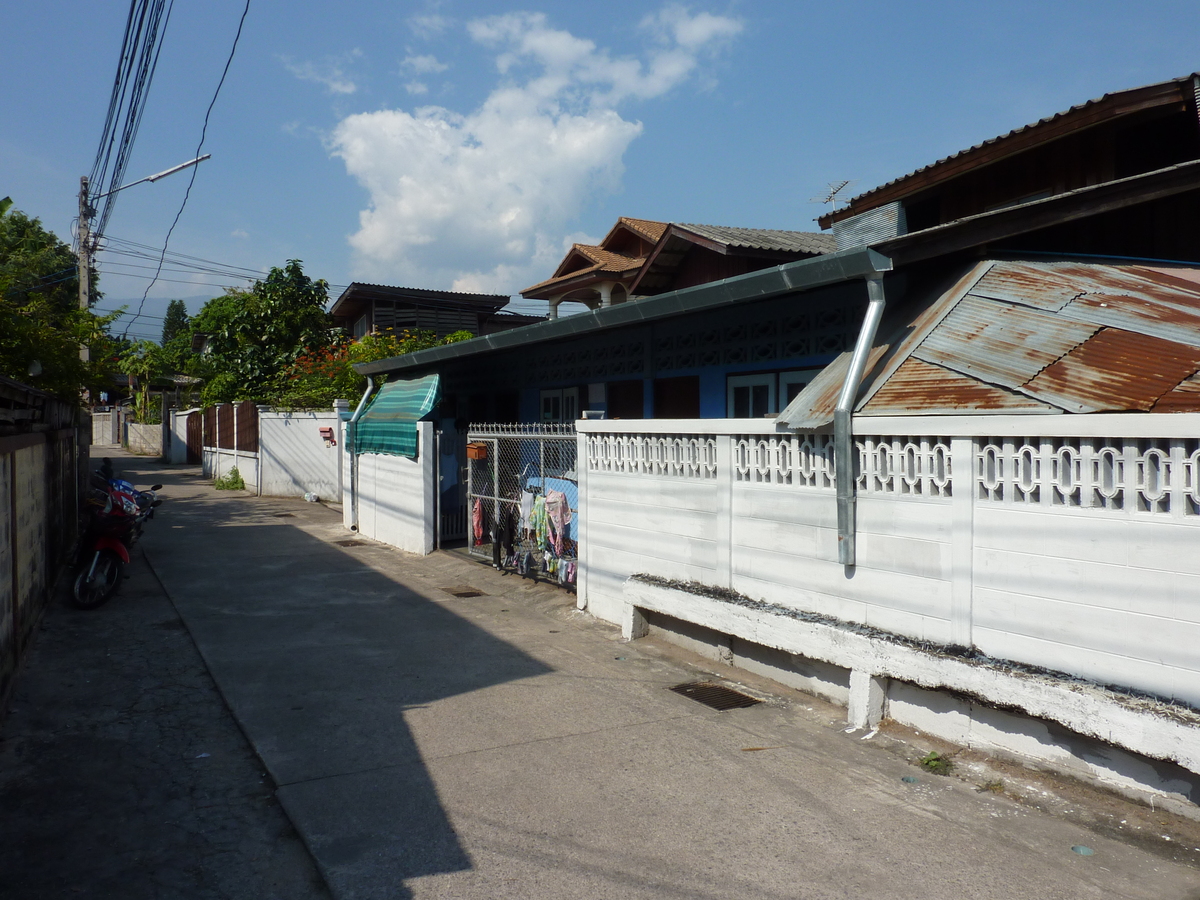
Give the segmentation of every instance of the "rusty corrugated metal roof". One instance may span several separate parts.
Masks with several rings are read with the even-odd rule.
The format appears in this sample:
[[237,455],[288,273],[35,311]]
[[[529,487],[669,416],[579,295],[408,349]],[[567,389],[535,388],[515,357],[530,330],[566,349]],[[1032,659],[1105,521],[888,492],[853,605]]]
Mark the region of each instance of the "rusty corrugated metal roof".
[[998,412],[1011,413],[1030,412],[1041,413],[1055,411],[1052,406],[1022,394],[983,382],[943,367],[909,357],[862,408],[861,412],[866,415],[920,415],[934,412],[941,414],[979,412]]
[[1072,276],[1071,268],[1064,264],[1004,262],[993,267],[971,291],[978,296],[1053,311],[1060,309],[1083,291]]
[[1200,349],[1150,336],[1106,327],[1023,386],[1023,391],[1071,412],[1150,410],[1163,395],[1200,370]]
[[1100,326],[1065,319],[1060,316],[1025,307],[1000,303],[975,296],[973,292],[962,299],[915,351],[914,356],[927,362],[951,368],[982,381],[1012,389],[1017,388],[1094,334]]
[[1192,377],[1182,382],[1173,390],[1162,396],[1151,410],[1153,412],[1191,412],[1200,411],[1200,375],[1193,375]]
[[[949,290],[917,300],[917,310],[904,321],[888,321],[875,348],[856,405],[856,412],[878,415],[937,414],[998,409],[1035,412],[1053,408],[1072,413],[1107,411],[1200,411],[1200,268],[1173,268],[1081,262],[1000,261],[979,264]],[[850,356],[845,353],[810,383],[777,419],[789,428],[823,428],[831,421]]]
[[1062,315],[1076,319],[1137,332],[1170,341],[1200,346],[1200,292],[1172,289],[1149,283],[1140,285],[1128,278],[1112,284],[1111,289],[1086,293],[1072,300],[1062,311]]

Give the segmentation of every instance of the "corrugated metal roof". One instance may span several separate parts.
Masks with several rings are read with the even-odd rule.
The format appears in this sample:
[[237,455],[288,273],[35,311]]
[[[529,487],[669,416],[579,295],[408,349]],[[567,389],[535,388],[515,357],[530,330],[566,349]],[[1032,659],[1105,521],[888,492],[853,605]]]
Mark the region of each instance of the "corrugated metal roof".
[[1029,308],[1001,303],[979,297],[972,293],[962,299],[913,354],[921,360],[953,369],[979,380],[1012,389],[1017,388],[1094,334],[1100,326],[1070,320]]
[[1003,262],[993,267],[971,291],[977,296],[1048,310],[1058,310],[1084,291],[1072,276],[1077,274],[1074,264]]
[[[823,428],[833,421],[838,398],[845,380],[851,356],[850,352],[844,352],[825,368],[802,390],[776,419],[779,424],[798,430],[810,430]],[[891,347],[888,343],[875,345],[870,353],[865,369],[864,385],[869,383],[870,376]]]
[[833,235],[828,233],[744,228],[684,223],[679,223],[679,228],[685,229],[699,236],[733,247],[760,250],[821,254],[834,252],[837,248],[837,242]]
[[[1143,266],[1077,262],[1000,261],[979,264],[952,288],[937,295],[910,298],[917,311],[885,322],[856,404],[856,411],[877,414],[951,414],[974,402],[979,411],[995,408],[1044,413],[1049,406],[1069,412],[1200,410],[1200,268],[1149,269]],[[845,353],[802,391],[777,420],[786,426],[807,429],[824,427],[831,421],[850,355]]]
[[1177,387],[1160,398],[1151,411],[1172,413],[1177,412],[1189,412],[1200,411],[1200,375],[1195,375],[1180,383]]
[[1087,293],[1075,299],[1061,311],[1064,316],[1146,334],[1166,340],[1200,347],[1200,294],[1166,291],[1158,288],[1148,291],[1121,291],[1117,293]]
[[1151,409],[1161,397],[1200,369],[1200,349],[1150,336],[1113,328],[1104,328],[1022,387],[1023,391],[1071,412],[1090,412]]
[[1021,394],[985,383],[942,367],[909,357],[862,408],[861,413],[868,415],[919,415],[934,412],[941,414],[979,412],[998,412],[1013,413],[1028,412],[1043,413],[1054,409],[1050,405]]

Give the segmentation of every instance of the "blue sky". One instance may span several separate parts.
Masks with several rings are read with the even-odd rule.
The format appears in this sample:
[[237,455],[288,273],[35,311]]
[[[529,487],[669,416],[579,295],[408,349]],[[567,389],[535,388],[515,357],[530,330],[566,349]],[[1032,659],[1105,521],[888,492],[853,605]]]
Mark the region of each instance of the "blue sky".
[[[1200,14],[1193,3],[813,3],[776,0],[677,3],[327,2],[252,0],[245,31],[210,125],[194,188],[171,242],[171,251],[259,271],[296,257],[338,289],[353,280],[510,294],[549,275],[569,242],[597,240],[621,214],[681,222],[809,230],[822,208],[811,201],[832,181],[851,178],[856,193],[997,134],[1110,91],[1172,78],[1200,69]],[[69,241],[80,175],[92,168],[128,5],[51,1],[9,5],[3,15],[6,51],[0,59],[0,193]],[[243,0],[176,0],[128,174],[130,181],[190,158],[242,10]],[[188,184],[181,174],[122,193],[106,232],[112,238],[160,247]],[[191,309],[236,279],[171,271],[154,288],[134,333],[153,337],[168,298],[188,298]],[[142,297],[146,260],[102,252],[99,261],[106,307]]]

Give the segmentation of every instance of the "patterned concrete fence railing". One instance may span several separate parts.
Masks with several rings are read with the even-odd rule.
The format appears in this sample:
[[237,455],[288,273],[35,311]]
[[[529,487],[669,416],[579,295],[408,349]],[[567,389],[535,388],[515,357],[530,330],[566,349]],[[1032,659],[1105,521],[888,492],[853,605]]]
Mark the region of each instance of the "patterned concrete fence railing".
[[741,420],[580,422],[582,531],[587,535],[580,568],[580,603],[605,620],[621,621],[625,580],[638,573],[732,589],[748,597],[937,645],[970,647],[987,656],[1050,669],[1200,707],[1200,556],[1194,552],[1200,521],[1200,415],[856,418],[859,562],[850,570],[837,563],[832,441],[828,435],[777,433],[772,422]]

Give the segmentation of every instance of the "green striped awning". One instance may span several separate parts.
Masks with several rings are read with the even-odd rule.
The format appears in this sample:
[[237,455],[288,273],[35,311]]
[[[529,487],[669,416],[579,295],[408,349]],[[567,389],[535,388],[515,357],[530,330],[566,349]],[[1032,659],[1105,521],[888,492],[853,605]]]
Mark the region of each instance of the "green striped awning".
[[416,459],[418,454],[417,422],[427,416],[434,408],[439,399],[440,375],[434,374],[415,379],[385,383],[374,396],[355,426],[354,453],[373,453],[400,456]]

